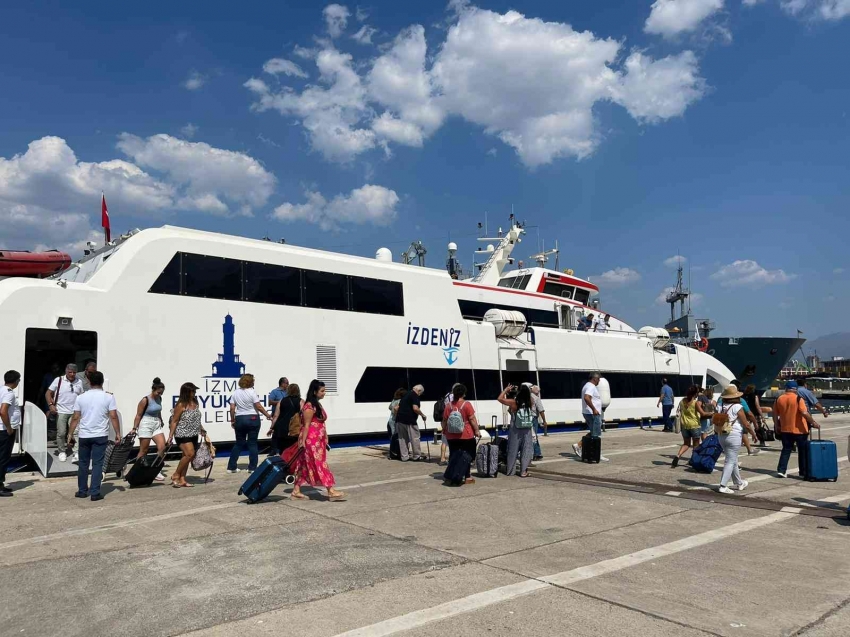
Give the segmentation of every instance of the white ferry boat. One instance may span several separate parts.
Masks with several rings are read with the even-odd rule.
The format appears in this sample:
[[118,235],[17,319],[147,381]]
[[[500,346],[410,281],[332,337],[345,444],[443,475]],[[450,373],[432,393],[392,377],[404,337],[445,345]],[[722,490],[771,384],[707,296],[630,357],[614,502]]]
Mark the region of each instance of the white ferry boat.
[[596,286],[585,280],[541,267],[504,271],[524,230],[515,223],[490,253],[490,258],[472,280],[454,280],[446,271],[393,263],[384,248],[372,259],[168,226],[138,231],[89,254],[65,272],[50,279],[10,278],[0,281],[0,332],[3,336],[3,369],[17,369],[24,375],[19,390],[25,418],[20,450],[31,455],[46,475],[55,459],[50,452],[41,393],[51,366],[95,360],[117,402],[124,432],[130,428],[137,404],[157,375],[166,383],[166,415],[184,381],[197,383],[205,427],[215,441],[232,441],[227,403],[241,373],[254,373],[263,402],[282,375],[306,389],[313,377],[325,381],[331,436],[371,434],[385,431],[388,404],[396,388],[424,384],[423,404],[444,396],[456,381],[466,384],[482,423],[501,422],[503,411],[496,398],[504,384],[530,382],[540,385],[550,423],[581,420],[579,393],[589,371],[600,371],[609,382],[612,401],[606,413],[607,422],[660,416],[657,401],[663,376],[680,397],[692,383],[727,385],[734,377],[726,367],[706,353],[668,343],[664,331],[649,327],[638,331],[613,316],[606,334],[576,330],[578,319],[593,310],[587,303]]

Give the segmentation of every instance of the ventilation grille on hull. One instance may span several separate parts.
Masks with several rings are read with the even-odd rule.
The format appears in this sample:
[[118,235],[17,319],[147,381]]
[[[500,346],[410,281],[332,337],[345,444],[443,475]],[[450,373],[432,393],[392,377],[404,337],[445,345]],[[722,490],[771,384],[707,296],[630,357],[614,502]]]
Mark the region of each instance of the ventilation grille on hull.
[[317,373],[316,378],[325,383],[326,392],[330,394],[336,394],[338,391],[338,378],[336,345],[317,345],[316,349],[317,363]]

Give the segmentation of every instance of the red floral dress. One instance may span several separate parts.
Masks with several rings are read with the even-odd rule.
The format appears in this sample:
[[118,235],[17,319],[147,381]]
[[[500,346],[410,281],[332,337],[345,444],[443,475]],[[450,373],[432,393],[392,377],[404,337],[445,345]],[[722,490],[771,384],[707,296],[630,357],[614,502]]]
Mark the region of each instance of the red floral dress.
[[[310,424],[303,453],[299,455],[292,468],[296,477],[295,486],[300,487],[306,484],[316,487],[321,486],[327,488],[334,487],[335,479],[327,464],[327,434],[325,424],[327,414],[322,407],[324,420],[320,420],[314,411],[313,419]],[[302,409],[302,418],[305,409]],[[309,406],[309,402],[305,407]]]

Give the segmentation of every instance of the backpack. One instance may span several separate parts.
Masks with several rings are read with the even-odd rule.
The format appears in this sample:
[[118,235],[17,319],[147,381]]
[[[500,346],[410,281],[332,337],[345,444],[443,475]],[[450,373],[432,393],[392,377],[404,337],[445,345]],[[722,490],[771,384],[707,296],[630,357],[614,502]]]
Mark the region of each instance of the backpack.
[[724,405],[723,411],[716,413],[712,416],[712,422],[717,432],[721,434],[727,435],[732,432],[732,424],[730,420],[729,413],[733,405],[726,406]]
[[449,401],[450,394],[445,397],[435,402],[433,410],[433,418],[435,423],[441,422],[443,417],[444,411],[446,405]]
[[514,416],[514,424],[517,429],[532,429],[534,422],[534,418],[530,408],[525,407],[518,410]]
[[460,410],[454,405],[447,419],[446,428],[447,433],[456,434],[462,434],[464,430],[465,424]]

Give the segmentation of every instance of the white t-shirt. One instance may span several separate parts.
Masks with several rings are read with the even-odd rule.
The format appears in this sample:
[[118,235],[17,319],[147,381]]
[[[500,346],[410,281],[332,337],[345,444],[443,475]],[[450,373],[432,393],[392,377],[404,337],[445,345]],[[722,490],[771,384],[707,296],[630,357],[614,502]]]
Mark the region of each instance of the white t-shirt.
[[261,400],[254,388],[241,388],[236,390],[232,396],[231,401],[236,406],[235,413],[236,416],[249,416],[256,415],[257,411],[254,405]]
[[584,386],[582,390],[582,414],[593,414],[593,410],[588,406],[585,400],[585,396],[590,395],[592,400],[591,401],[597,412],[601,414],[602,406],[601,396],[597,387],[593,383],[588,381]]
[[607,332],[608,325],[603,318],[598,318],[594,318],[592,325],[591,330],[596,332],[601,333]]
[[[5,404],[9,405],[8,410],[8,415],[10,423],[12,429],[18,429],[21,424],[21,414],[17,398],[15,391],[3,384],[0,388],[0,405]],[[0,430],[6,430],[2,420],[0,420]]]
[[531,397],[532,401],[532,412],[535,416],[539,416],[541,413],[545,412],[545,408],[542,399],[538,396],[532,393]]
[[80,438],[91,438],[108,436],[110,427],[109,412],[113,410],[117,411],[117,406],[114,396],[105,392],[101,389],[92,389],[77,397],[74,408],[74,412],[80,412],[81,416],[78,428]]
[[731,422],[733,433],[743,433],[743,428],[738,419],[738,415],[742,408],[741,404],[731,404],[727,406],[722,406],[718,408],[719,412],[727,414]]
[[[73,414],[77,396],[83,393],[82,381],[76,378],[73,383],[64,377],[58,377],[50,384],[49,389],[53,394],[57,412],[60,414]],[[58,397],[56,394],[58,387]]]

